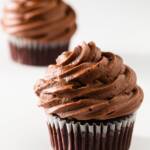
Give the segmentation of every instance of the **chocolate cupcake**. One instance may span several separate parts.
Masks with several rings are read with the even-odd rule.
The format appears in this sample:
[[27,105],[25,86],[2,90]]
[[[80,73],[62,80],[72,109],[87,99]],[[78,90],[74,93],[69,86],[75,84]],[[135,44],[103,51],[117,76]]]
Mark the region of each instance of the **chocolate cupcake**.
[[68,51],[61,54],[57,59],[55,65],[50,65],[44,78],[38,80],[35,86],[35,91],[40,99],[40,106],[44,107],[47,117],[48,128],[50,133],[51,144],[54,150],[75,150],[73,149],[83,150],[87,149],[92,150],[128,150],[130,146],[136,113],[143,100],[143,92],[136,82],[136,74],[130,67],[124,64],[122,58],[119,56],[110,52],[102,52],[93,42],[87,43],[89,44],[84,43],[80,46],[78,46],[72,51]]
[[68,5],[61,0],[11,0],[5,7],[2,22],[3,27],[6,32],[8,36],[8,40],[10,47],[12,59],[16,61],[24,64],[35,65],[47,65],[54,62],[57,56],[63,51],[67,50],[72,36],[76,30],[76,16],[74,10]]

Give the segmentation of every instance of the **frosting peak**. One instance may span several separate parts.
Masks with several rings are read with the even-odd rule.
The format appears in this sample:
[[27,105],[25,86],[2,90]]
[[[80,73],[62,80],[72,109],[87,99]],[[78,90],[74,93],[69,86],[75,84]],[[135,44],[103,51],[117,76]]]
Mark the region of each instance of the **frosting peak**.
[[48,113],[52,114],[56,114],[62,118],[73,118],[79,120],[89,120],[94,119],[101,120],[105,120],[113,118],[120,117],[134,113],[140,105],[143,99],[143,93],[140,87],[136,83],[136,74],[131,68],[124,64],[122,58],[119,56],[109,52],[104,52],[99,49],[92,41],[87,44],[84,42],[81,46],[77,46],[73,51],[68,51],[61,54],[57,59],[55,65],[50,65],[47,72],[46,76],[42,79],[38,80],[35,86],[35,91],[40,98],[40,106],[44,107]]

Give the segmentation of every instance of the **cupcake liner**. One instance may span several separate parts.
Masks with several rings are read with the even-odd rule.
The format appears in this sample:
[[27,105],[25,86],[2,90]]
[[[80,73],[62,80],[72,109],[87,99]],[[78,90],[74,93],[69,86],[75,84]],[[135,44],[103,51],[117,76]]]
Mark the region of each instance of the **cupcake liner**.
[[135,119],[135,115],[130,115],[132,116],[125,117],[121,119],[117,119],[113,121],[102,121],[98,123],[98,121],[92,123],[78,122],[61,119],[59,117],[53,116],[48,116],[48,127],[50,136],[51,146],[54,150],[129,150]]
[[24,64],[32,65],[45,66],[50,64],[55,63],[55,59],[56,59],[58,55],[60,55],[63,51],[68,50],[69,46],[69,42],[61,43],[42,43],[34,41],[32,41],[20,38],[17,38],[9,36],[8,38],[11,55],[12,59],[17,62]]
[[67,42],[61,42],[57,43],[59,42],[55,42],[45,43],[39,42],[36,40],[31,40],[19,37],[16,37],[11,35],[7,35],[7,38],[9,42],[14,44],[15,45],[19,48],[25,47],[30,49],[31,48],[35,49],[35,51],[38,46],[39,49],[48,48],[49,46],[51,47],[55,47],[57,45],[61,46],[65,44],[63,43],[69,43]]

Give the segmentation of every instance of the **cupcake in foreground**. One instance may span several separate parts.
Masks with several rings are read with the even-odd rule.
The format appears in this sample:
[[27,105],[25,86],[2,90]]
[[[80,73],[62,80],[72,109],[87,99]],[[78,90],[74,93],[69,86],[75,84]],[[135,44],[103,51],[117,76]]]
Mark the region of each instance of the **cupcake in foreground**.
[[8,40],[13,60],[24,64],[35,65],[48,65],[55,62],[56,57],[64,51],[68,49],[71,38],[76,30],[76,15],[73,9],[68,5],[61,0],[10,0],[4,8],[4,13],[2,21],[2,25],[5,31],[8,35]]
[[124,64],[122,58],[119,56],[110,52],[103,52],[92,42],[88,43],[84,43],[80,46],[78,46],[72,51],[68,51],[61,54],[56,60],[56,65],[50,65],[44,78],[38,80],[35,86],[35,91],[40,99],[40,106],[44,107],[48,120],[48,125],[52,147],[56,150],[62,149],[63,150],[75,150],[73,149],[83,150],[87,149],[92,150],[129,150],[136,113],[143,100],[143,91],[136,83],[136,74],[130,67]]

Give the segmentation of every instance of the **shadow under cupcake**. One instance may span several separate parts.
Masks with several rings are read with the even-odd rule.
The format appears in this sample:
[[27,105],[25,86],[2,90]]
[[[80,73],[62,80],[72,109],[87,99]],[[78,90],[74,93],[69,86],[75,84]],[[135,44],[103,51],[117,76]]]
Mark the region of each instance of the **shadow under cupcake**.
[[74,10],[68,5],[61,0],[37,0],[39,1],[31,0],[29,1],[25,0],[17,1],[13,0],[8,2],[4,8],[4,13],[2,21],[2,25],[4,29],[8,36],[8,40],[10,48],[11,55],[13,60],[20,63],[31,65],[37,65],[41,66],[50,64],[55,62],[56,57],[64,51],[68,49],[71,38],[76,30],[76,16]]
[[136,74],[130,67],[124,64],[122,58],[119,56],[110,52],[102,52],[93,42],[87,43],[89,44],[84,43],[80,46],[78,46],[72,51],[62,53],[57,59],[55,65],[50,65],[46,74],[45,77],[38,80],[35,86],[35,91],[41,100],[39,105],[44,108],[47,118],[48,129],[49,129],[51,145],[54,150],[125,150],[129,150],[137,110],[140,106],[143,100],[143,91],[136,83]]

